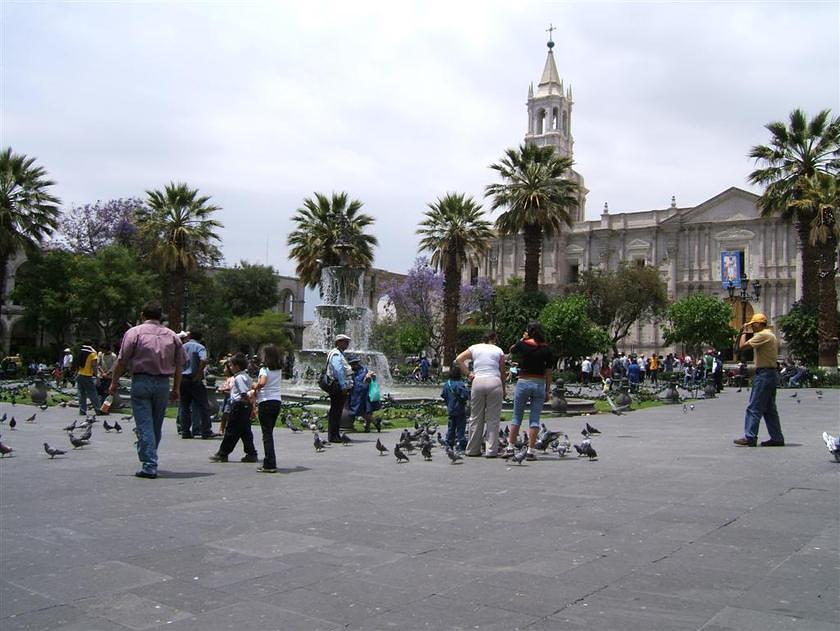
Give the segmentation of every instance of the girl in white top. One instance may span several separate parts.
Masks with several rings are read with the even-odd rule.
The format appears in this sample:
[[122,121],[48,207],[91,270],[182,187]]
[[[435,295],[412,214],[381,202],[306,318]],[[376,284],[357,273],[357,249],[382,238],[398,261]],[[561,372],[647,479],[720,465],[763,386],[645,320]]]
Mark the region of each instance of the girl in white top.
[[275,345],[269,344],[263,347],[261,351],[261,366],[258,377],[253,389],[257,405],[258,416],[262,432],[264,455],[263,466],[256,471],[264,473],[277,473],[273,431],[280,411],[281,401],[281,380],[282,375],[279,351]]
[[[485,441],[485,455],[489,458],[497,458],[499,450],[499,439],[498,434],[502,404],[505,395],[504,376],[504,352],[495,344],[496,336],[495,331],[489,331],[484,335],[482,343],[474,344],[457,356],[456,360],[463,374],[467,374],[472,384],[471,391],[471,412],[468,427],[469,438],[466,449],[466,456],[481,456],[481,442]],[[473,364],[473,370],[468,372],[466,362],[471,359]]]

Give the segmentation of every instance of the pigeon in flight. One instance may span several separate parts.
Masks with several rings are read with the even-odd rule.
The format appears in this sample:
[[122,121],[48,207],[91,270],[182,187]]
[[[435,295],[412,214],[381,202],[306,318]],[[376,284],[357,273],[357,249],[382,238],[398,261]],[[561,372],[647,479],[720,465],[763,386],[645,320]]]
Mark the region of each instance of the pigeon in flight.
[[48,443],[44,442],[43,444],[45,452],[50,456],[50,460],[57,456],[65,455],[66,451],[61,450],[57,448],[50,447]]
[[376,448],[380,453],[380,455],[384,455],[389,451],[387,447],[384,446],[379,438],[377,438],[376,447]]
[[397,460],[398,464],[404,462],[410,462],[409,458],[405,454],[400,448],[400,444],[396,444],[394,448],[393,452]]

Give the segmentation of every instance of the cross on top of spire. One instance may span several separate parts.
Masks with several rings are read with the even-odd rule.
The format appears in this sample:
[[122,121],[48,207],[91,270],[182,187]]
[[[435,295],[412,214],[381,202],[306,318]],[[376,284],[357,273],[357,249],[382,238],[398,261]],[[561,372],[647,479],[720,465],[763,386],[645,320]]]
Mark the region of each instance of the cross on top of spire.
[[549,41],[546,43],[550,51],[553,47],[554,45],[553,38],[553,30],[557,30],[555,26],[554,28],[552,23],[550,23],[550,27],[545,31],[549,33]]

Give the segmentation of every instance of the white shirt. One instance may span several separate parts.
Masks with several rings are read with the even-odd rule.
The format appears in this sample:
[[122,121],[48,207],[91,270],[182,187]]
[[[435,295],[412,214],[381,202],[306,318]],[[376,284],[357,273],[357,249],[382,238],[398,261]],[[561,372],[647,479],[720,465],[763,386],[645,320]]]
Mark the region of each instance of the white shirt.
[[592,364],[590,360],[586,359],[582,362],[581,367],[581,372],[587,373],[591,373],[592,371]]
[[488,376],[501,377],[500,372],[500,361],[504,354],[501,348],[493,344],[479,343],[469,347],[470,352],[473,363],[473,372],[476,377],[483,376]]
[[265,385],[257,391],[256,396],[257,403],[268,401],[281,401],[281,375],[282,373],[280,369],[274,370],[270,370],[266,367],[261,367],[259,373],[259,377],[266,377]]

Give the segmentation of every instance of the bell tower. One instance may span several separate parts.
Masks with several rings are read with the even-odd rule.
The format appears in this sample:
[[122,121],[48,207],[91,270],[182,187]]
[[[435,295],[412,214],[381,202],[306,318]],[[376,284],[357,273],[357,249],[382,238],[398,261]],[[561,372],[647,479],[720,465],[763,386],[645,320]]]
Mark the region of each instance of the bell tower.
[[[541,78],[535,92],[533,83],[529,85],[527,102],[528,118],[528,127],[524,142],[542,146],[553,146],[557,155],[573,159],[574,142],[571,130],[571,119],[573,104],[571,86],[566,87],[559,76],[553,54],[554,43],[552,39],[552,32],[556,27],[550,26],[548,30],[549,36],[547,57]],[[588,192],[584,185],[583,177],[572,169],[567,176],[579,184],[580,190],[578,207],[575,218],[576,221],[583,221],[585,216],[585,199]]]

